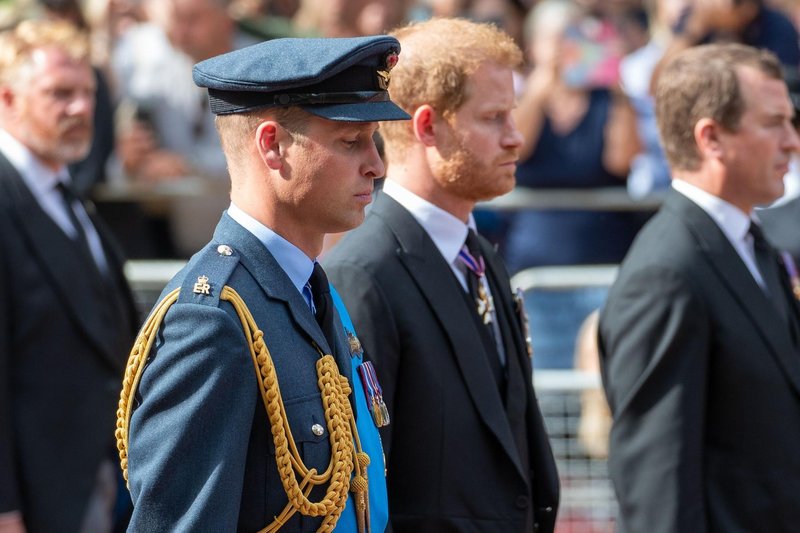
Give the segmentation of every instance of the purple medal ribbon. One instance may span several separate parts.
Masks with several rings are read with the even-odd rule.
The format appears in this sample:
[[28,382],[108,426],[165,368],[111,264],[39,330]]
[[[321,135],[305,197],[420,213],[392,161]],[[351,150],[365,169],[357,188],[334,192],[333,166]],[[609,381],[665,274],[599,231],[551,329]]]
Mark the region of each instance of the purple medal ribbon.
[[470,253],[465,244],[459,252],[458,257],[479,279],[485,274],[485,262],[483,257],[476,258]]
[[800,300],[800,274],[798,274],[798,270],[792,257],[787,251],[781,251],[781,258],[789,276],[793,292],[796,299]]
[[366,397],[376,426],[381,427],[388,426],[390,421],[388,411],[382,396],[382,389],[378,382],[376,373],[374,367],[370,361],[367,361],[358,366],[358,370],[364,391]]

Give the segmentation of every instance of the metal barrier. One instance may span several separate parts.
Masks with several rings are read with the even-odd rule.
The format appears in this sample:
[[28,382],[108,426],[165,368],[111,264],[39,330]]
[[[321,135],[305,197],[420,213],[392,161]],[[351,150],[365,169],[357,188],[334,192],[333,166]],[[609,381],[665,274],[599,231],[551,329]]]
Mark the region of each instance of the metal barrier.
[[515,211],[527,209],[547,210],[570,209],[577,209],[593,211],[653,211],[658,210],[666,193],[662,192],[652,194],[640,199],[632,199],[624,186],[583,189],[553,189],[517,187],[508,193],[486,202],[479,203],[478,208],[502,211]]
[[599,374],[567,370],[537,370],[534,374],[534,384],[557,465],[561,484],[561,500],[556,528],[556,533],[606,533],[614,531],[618,508],[611,483],[608,476],[607,462],[605,457],[590,454],[586,441],[580,438],[579,431],[583,416],[593,416],[590,411],[583,412],[588,401],[603,401]]
[[167,283],[187,262],[182,260],[130,260],[125,263],[124,273],[132,289],[136,306],[143,321],[157,301],[160,294]]
[[[616,265],[540,267],[523,270],[511,279],[512,287],[521,289],[529,316],[534,353],[534,384],[558,468],[561,484],[561,502],[557,525],[557,533],[604,533],[614,531],[618,508],[608,473],[606,457],[610,417],[600,383],[598,358],[593,330],[582,332],[587,316],[602,305],[619,269]],[[592,371],[574,369],[579,350],[587,350],[581,364]],[[579,343],[578,332],[588,336]]]

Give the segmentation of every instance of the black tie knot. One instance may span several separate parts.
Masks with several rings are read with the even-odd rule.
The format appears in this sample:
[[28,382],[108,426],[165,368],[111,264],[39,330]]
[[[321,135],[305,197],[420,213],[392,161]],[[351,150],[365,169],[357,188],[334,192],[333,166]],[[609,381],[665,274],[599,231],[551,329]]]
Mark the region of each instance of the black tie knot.
[[309,285],[311,289],[315,312],[315,317],[330,345],[333,346],[335,342],[333,301],[331,296],[329,283],[326,275],[320,264],[315,262],[313,271],[309,279]]
[[759,225],[754,222],[751,222],[748,231],[753,237],[754,247],[761,249],[766,249],[768,246],[768,242],[762,230]]
[[55,187],[57,191],[61,194],[65,202],[70,205],[75,202],[80,202],[79,198],[77,194],[72,187],[72,185],[63,181],[58,181]]
[[480,247],[477,235],[472,229],[469,229],[467,235],[465,242],[465,245],[472,256],[476,258],[480,257],[481,255]]
[[315,262],[313,271],[309,279],[309,283],[315,305],[315,307],[319,308],[318,301],[323,298],[325,294],[329,294],[330,290],[329,283],[326,275],[320,264]]

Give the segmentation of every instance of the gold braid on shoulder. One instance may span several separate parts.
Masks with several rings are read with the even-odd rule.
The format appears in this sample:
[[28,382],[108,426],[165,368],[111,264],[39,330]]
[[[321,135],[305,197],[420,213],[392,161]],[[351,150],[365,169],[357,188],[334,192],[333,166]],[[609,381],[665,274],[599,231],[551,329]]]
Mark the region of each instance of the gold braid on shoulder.
[[[348,489],[354,492],[355,506],[359,532],[369,531],[368,491],[367,468],[371,459],[362,450],[348,396],[352,392],[347,378],[340,375],[333,356],[321,354],[316,366],[326,422],[330,434],[331,460],[326,470],[320,473],[305,466],[298,450],[289,425],[274,365],[264,339],[244,301],[234,289],[225,285],[219,298],[232,304],[240,320],[250,351],[258,378],[258,385],[271,427],[278,469],[284,489],[288,497],[288,504],[272,523],[262,529],[261,533],[271,533],[279,530],[284,523],[297,512],[307,516],[324,516],[319,532],[329,532],[333,530],[346,504]],[[129,427],[132,411],[132,398],[138,387],[148,355],[168,309],[177,301],[180,289],[175,289],[160,302],[141,329],[130,354],[124,376],[118,409],[115,434],[124,478],[128,480],[128,449]],[[329,483],[325,496],[318,502],[312,502],[307,498],[313,487]]]

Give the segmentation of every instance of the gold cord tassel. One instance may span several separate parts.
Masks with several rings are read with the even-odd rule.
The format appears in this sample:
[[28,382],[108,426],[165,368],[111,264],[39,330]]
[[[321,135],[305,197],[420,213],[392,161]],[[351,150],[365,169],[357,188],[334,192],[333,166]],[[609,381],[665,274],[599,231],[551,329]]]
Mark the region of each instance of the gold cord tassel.
[[[307,516],[324,516],[319,533],[332,532],[346,504],[348,487],[354,494],[359,532],[369,532],[368,487],[366,468],[370,461],[368,455],[362,451],[349,398],[351,387],[346,377],[340,375],[333,356],[320,353],[321,357],[317,362],[318,385],[321,393],[326,423],[329,431],[331,448],[331,461],[323,474],[306,467],[298,450],[288,422],[274,365],[260,330],[245,303],[235,290],[225,285],[219,299],[230,302],[236,311],[246,337],[255,369],[260,392],[272,430],[278,469],[289,502],[273,522],[263,529],[261,533],[275,533],[297,512]],[[128,481],[128,440],[132,406],[131,400],[141,379],[147,357],[169,307],[178,300],[179,289],[175,289],[164,298],[153,311],[136,339],[127,364],[117,414],[116,438],[124,479]],[[311,502],[308,498],[312,488],[328,483],[327,492],[319,502]],[[348,483],[355,469],[357,475]]]
[[350,486],[350,490],[353,494],[356,514],[358,533],[369,533],[371,530],[370,524],[368,486],[367,468],[371,461],[365,452],[357,452],[357,472],[351,481]]

